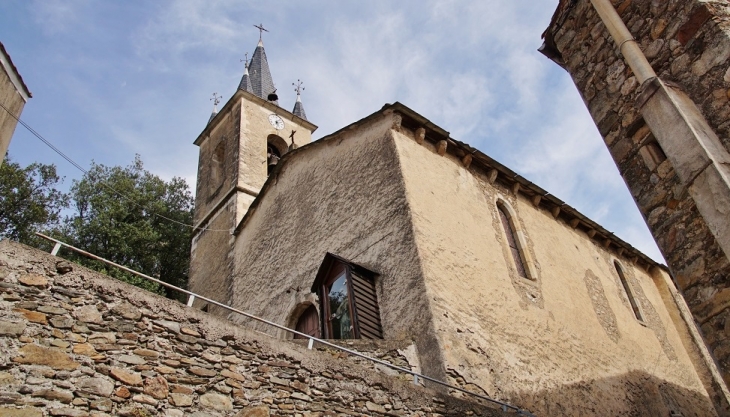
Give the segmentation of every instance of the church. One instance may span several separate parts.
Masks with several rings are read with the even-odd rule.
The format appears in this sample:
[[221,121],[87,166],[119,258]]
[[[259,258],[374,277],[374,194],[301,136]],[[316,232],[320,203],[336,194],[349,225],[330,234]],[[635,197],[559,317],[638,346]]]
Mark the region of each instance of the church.
[[[402,103],[386,104],[372,114],[314,142],[311,138],[317,126],[307,119],[300,93],[293,107],[284,108],[278,100],[263,43],[260,39],[235,92],[212,116],[196,140],[199,157],[189,284],[191,291],[314,337],[329,339],[384,341],[395,340],[412,342],[411,366],[428,376],[517,405],[538,415],[587,416],[632,415],[683,416],[722,416],[718,373],[684,302],[666,269],[553,195],[478,150],[450,136],[449,132]],[[235,316],[229,318],[283,340],[293,336]],[[212,306],[195,306],[215,314],[226,314]]]

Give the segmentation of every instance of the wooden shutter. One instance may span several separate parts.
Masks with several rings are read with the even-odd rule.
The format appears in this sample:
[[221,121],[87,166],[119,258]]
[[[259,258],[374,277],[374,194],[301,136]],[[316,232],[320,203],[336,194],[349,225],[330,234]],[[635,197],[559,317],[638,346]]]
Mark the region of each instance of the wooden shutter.
[[357,328],[360,338],[367,339],[383,339],[379,310],[374,283],[373,279],[352,271],[350,272],[351,283],[351,294],[354,310]]

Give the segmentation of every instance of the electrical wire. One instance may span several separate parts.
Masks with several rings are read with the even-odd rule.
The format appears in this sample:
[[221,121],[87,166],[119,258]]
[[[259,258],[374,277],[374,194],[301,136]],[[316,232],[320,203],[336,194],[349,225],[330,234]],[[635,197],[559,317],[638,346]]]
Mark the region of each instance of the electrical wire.
[[[10,111],[2,102],[0,106],[12,117],[32,134],[68,162],[83,173],[88,175],[88,170],[84,168],[73,160],[21,119]],[[218,232],[231,232],[227,229],[211,229],[202,227],[198,227],[172,219],[163,215],[150,211],[151,214],[160,218],[194,230]],[[146,208],[141,204],[136,202],[130,197],[119,191],[102,181],[99,183],[119,197],[124,199],[141,208]]]

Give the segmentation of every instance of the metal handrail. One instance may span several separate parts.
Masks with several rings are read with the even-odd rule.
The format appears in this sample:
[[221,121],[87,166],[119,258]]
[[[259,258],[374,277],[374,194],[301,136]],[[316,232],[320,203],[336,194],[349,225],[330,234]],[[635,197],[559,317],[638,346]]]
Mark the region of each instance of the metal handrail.
[[193,301],[197,298],[227,310],[285,331],[309,339],[308,349],[312,349],[315,341],[326,346],[333,348],[407,374],[412,375],[416,384],[421,379],[464,393],[500,406],[503,412],[513,410],[519,415],[531,417],[537,417],[528,411],[520,408],[465,389],[390,363],[335,344],[323,339],[317,338],[245,312],[200,295],[139,272],[65,243],[36,231],[36,234],[40,237],[56,243],[51,251],[52,255],[56,256],[61,247],[65,247],[85,256],[95,259],[151,281],[163,286],[189,295],[187,306],[192,307]]

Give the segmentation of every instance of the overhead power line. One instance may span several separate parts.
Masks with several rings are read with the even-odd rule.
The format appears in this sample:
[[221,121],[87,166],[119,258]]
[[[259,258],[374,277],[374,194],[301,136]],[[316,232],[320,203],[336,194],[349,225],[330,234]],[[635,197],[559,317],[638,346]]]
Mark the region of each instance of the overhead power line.
[[[88,170],[83,167],[68,156],[46,139],[39,133],[26,123],[18,116],[14,114],[1,102],[0,105],[7,113],[32,134],[68,162],[83,173],[88,175]],[[211,229],[203,227],[198,227],[172,219],[161,214],[150,211],[153,215],[176,224],[196,230],[218,232],[226,232],[230,233],[230,230],[224,229]],[[142,204],[135,201],[135,200],[107,184],[103,180],[99,183],[119,197],[125,199],[138,207],[145,208]]]

